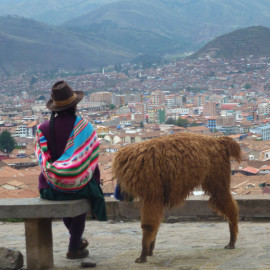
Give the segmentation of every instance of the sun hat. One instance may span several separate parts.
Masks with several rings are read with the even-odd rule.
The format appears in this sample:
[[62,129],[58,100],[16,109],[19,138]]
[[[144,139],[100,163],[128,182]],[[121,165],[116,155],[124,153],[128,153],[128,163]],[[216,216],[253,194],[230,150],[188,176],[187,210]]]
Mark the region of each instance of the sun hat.
[[75,91],[68,85],[66,81],[61,80],[57,82],[52,86],[52,90],[51,99],[47,102],[46,106],[49,110],[59,112],[57,111],[62,111],[72,107],[74,106],[82,100],[85,94],[81,91]]

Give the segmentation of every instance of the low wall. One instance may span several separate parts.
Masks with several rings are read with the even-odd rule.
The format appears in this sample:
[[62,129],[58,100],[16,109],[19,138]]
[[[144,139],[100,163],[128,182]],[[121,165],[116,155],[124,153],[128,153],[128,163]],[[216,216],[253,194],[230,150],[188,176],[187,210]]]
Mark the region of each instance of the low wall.
[[[214,213],[208,205],[208,196],[190,196],[186,201],[184,205],[178,208],[171,209],[166,211],[165,216],[165,221],[168,222],[189,221],[208,220],[223,220],[223,218]],[[259,195],[235,195],[234,198],[237,202],[239,207],[239,220],[270,220],[270,194],[261,194]],[[120,202],[112,198],[107,197],[106,200],[107,213],[109,219],[124,220],[136,220],[140,219],[140,202],[134,202],[131,203],[127,202]]]

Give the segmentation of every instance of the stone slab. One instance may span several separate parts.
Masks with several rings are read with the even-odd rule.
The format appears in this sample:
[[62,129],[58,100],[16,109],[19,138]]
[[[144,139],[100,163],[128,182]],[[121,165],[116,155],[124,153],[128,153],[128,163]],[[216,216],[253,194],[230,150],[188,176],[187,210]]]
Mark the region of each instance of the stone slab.
[[86,199],[81,200],[65,201],[52,201],[46,200],[39,198],[26,198],[22,199],[0,199],[0,219],[7,218],[52,218],[73,217],[87,212],[91,209],[89,201]]

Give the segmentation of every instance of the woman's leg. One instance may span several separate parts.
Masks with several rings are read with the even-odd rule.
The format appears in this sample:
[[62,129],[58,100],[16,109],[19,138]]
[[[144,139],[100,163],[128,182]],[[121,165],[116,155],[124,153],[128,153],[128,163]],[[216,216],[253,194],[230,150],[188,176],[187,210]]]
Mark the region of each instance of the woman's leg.
[[[51,200],[73,200],[85,198],[89,199],[91,203],[91,210],[92,216],[100,221],[107,221],[106,206],[104,196],[102,190],[100,186],[94,178],[82,189],[75,193],[63,193],[55,190],[51,188],[45,189],[40,190],[40,194],[41,198]],[[70,237],[69,250],[71,251],[78,250],[80,246],[82,235],[84,231],[86,218],[86,213],[79,216],[72,218],[63,218],[63,222],[69,231]]]
[[[83,214],[75,217],[69,217],[63,218],[63,221],[69,232],[70,236],[69,249],[73,252],[79,250],[85,226],[86,217],[86,213]],[[51,188],[47,188],[49,189],[44,189],[40,190],[40,194],[41,198],[51,200],[71,200],[80,199],[84,198],[81,195],[77,194],[72,194],[62,193],[55,190]]]
[[[86,214],[87,213],[83,214],[73,218],[67,218],[69,227],[68,228],[70,235],[69,250],[73,252],[75,252],[79,250],[83,233],[85,228]],[[64,222],[65,224],[65,220],[63,218]]]
[[63,222],[68,230],[69,230],[70,226],[72,222],[72,218],[68,217],[66,218],[61,219],[63,220]]

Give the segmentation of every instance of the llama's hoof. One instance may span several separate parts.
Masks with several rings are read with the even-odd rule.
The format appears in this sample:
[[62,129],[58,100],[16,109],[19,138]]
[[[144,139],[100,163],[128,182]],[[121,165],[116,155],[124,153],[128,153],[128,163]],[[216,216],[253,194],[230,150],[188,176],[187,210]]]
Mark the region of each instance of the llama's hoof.
[[135,262],[136,263],[143,263],[147,261],[146,258],[147,257],[140,257],[136,259]]
[[235,244],[230,243],[223,248],[227,249],[235,249]]
[[153,256],[153,251],[150,251],[148,254],[148,256]]

